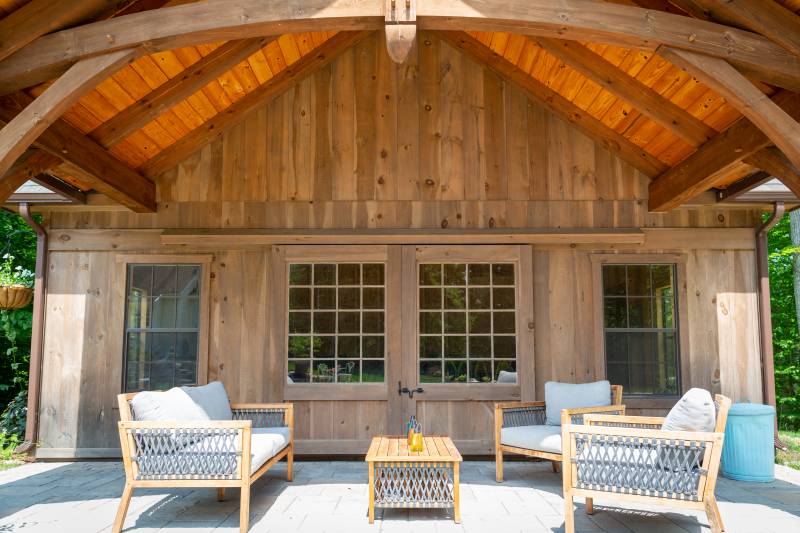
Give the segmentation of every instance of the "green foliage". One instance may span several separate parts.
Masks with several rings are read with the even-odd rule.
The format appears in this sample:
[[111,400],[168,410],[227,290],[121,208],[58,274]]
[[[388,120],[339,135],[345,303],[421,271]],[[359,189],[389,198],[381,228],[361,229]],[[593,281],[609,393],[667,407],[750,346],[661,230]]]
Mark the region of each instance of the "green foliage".
[[789,216],[787,215],[771,230],[768,237],[769,253],[769,274],[770,280],[776,391],[779,424],[781,428],[792,429],[800,428],[800,345],[795,305],[793,269],[795,261],[800,261],[796,248],[791,243]]
[[[32,317],[31,305],[27,308],[18,310],[0,310],[0,412],[22,391],[27,389]],[[0,277],[0,283],[31,285],[33,276],[31,272],[35,269],[36,251],[36,235],[23,219],[15,214],[0,209]]]
[[22,390],[17,395],[0,415],[0,438],[4,435],[8,437],[13,436],[21,438],[24,436],[26,420],[27,406],[27,390]]

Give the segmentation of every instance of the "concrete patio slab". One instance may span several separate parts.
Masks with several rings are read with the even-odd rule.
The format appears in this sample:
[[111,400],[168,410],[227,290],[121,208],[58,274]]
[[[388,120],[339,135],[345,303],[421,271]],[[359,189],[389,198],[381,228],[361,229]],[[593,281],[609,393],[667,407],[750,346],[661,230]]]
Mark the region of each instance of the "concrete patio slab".
[[[449,510],[378,510],[374,526],[367,523],[367,466],[360,462],[296,462],[295,482],[285,482],[285,465],[275,467],[253,486],[251,498],[251,529],[252,533],[322,532],[363,533],[447,533],[451,532],[532,533],[563,531],[563,505],[560,475],[553,474],[548,463],[506,462],[506,482],[497,485],[494,480],[494,463],[469,461],[462,466],[462,524],[454,524]],[[0,472],[0,533],[96,533],[109,532],[125,477],[119,462],[77,462],[73,463],[35,463]],[[133,533],[238,533],[238,491],[230,489],[228,501],[217,503],[214,489],[186,489],[178,490],[143,490],[135,492],[124,530]],[[717,492],[724,521],[730,533],[784,533],[800,531],[800,473],[777,466],[777,480],[763,485],[720,479]],[[620,506],[611,501],[595,500],[595,515],[585,516],[583,502],[577,502],[576,531],[618,533],[697,533],[709,531],[704,514],[643,506]]]

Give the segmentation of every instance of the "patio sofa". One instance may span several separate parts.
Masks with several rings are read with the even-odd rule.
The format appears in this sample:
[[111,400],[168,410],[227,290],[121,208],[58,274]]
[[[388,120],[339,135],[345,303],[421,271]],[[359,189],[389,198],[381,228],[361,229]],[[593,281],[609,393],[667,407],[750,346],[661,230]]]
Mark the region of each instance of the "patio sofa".
[[221,382],[214,382],[200,387],[178,387],[162,392],[144,392],[118,395],[120,418],[118,425],[126,481],[113,529],[114,533],[121,531],[134,488],[211,487],[218,489],[218,500],[223,501],[226,488],[240,487],[240,529],[241,533],[248,531],[250,486],[277,462],[287,457],[287,480],[292,481],[293,463],[293,404],[231,404]]
[[612,385],[607,381],[599,381],[593,383],[575,384],[552,382],[545,383],[545,401],[499,403],[495,405],[495,430],[496,482],[503,482],[503,452],[519,454],[551,461],[555,473],[559,471],[562,458],[561,425],[571,423],[582,423],[583,417],[586,413],[625,414],[625,406],[621,404],[623,387],[619,385]]
[[712,401],[710,392],[700,389],[690,389],[665,417],[598,415],[586,415],[582,423],[563,425],[564,474],[563,485],[565,508],[565,533],[574,533],[573,497],[585,497],[586,513],[593,514],[593,498],[653,505],[661,505],[706,511],[712,533],[722,533],[725,529],[714,493],[719,469],[730,398],[717,394]]

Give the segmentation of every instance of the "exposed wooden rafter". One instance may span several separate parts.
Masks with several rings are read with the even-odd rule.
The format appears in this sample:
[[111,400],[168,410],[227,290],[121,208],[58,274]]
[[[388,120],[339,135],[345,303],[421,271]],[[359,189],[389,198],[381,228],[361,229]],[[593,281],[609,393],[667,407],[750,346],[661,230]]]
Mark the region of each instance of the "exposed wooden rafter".
[[[81,169],[84,173],[81,177],[92,188],[134,211],[141,212],[154,212],[156,208],[155,184],[117,159],[92,140],[86,137],[78,130],[62,120],[55,120],[36,140],[35,146]],[[31,103],[32,99],[23,93],[19,93],[13,97],[6,96],[0,100],[0,124],[9,122]]]
[[655,176],[665,171],[668,166],[649,153],[593,117],[504,58],[467,33],[442,31],[440,35],[444,40],[486,66],[503,78],[517,84],[535,99],[541,102],[563,119],[573,124],[590,137],[648,176]]
[[368,35],[371,32],[340,32],[329,39],[322,45],[290,65],[253,91],[234,103],[222,112],[212,118],[145,163],[140,169],[144,174],[154,178],[181,161],[193,152],[219,136],[228,128],[243,120],[248,112],[262,105],[280,94],[299,81],[325,66],[342,53]]
[[[84,58],[146,43],[150,50],[156,51],[219,40],[239,39],[290,32],[380,29],[385,25],[384,0],[363,0],[359,2],[335,2],[331,0],[308,0],[300,10],[293,3],[240,0],[233,5],[227,0],[208,0],[122,16],[42,36],[0,64],[0,93],[6,93],[56,77],[72,63]],[[485,0],[477,7],[468,1],[428,0],[417,7],[417,27],[421,29],[503,31],[538,36],[585,40],[637,48],[653,49],[665,45],[725,58],[763,81],[800,91],[800,59],[777,44],[757,34],[702,20],[630,6],[610,4],[588,0]]]
[[193,64],[178,76],[172,78],[107,121],[90,133],[90,137],[106,147],[117,144],[183,100],[201,89],[213,80],[246,59],[267,44],[271,40],[265,37],[245,40],[228,42]]
[[694,146],[700,146],[716,134],[715,130],[635,78],[621,70],[578,42],[563,40],[540,38],[536,41],[548,52],[613,94],[631,104],[640,112]]
[[781,151],[774,147],[769,147],[760,151],[745,159],[745,162],[753,166],[769,173],[773,176],[778,179],[800,199],[800,173],[797,166],[793,165]]
[[796,55],[800,56],[800,16],[791,11],[775,1],[755,0],[684,0],[692,3],[709,15],[712,20],[729,25],[748,29],[759,33],[771,39]]
[[84,94],[122,66],[139,56],[139,49],[117,51],[106,55],[83,60],[75,64],[63,75],[0,130],[0,175],[10,168],[14,162],[34,141],[40,134]]
[[[651,182],[649,189],[649,211],[669,211],[712,187],[716,178],[715,173],[728,166],[749,157],[772,144],[771,140],[755,125],[743,117],[727,129],[703,145],[693,154]],[[793,118],[800,118],[800,95],[783,90],[771,100]]]
[[7,172],[0,176],[0,204],[3,204],[8,198],[12,194],[24,183],[45,171],[60,163],[61,159],[41,150],[35,149],[29,149],[20,156]]
[[82,21],[102,11],[108,4],[108,0],[80,0],[64,1],[42,0],[32,0],[0,20],[0,60],[4,59],[34,40],[41,36]]
[[720,202],[732,201],[744,194],[772,179],[772,175],[768,172],[759,170],[732,184],[724,189],[718,191],[717,196],[717,201]]
[[664,47],[660,51],[668,60],[684,69],[717,92],[769,137],[786,155],[795,165],[800,166],[800,124],[782,109],[725,60],[714,58],[691,52]]
[[33,177],[32,181],[65,198],[76,204],[86,204],[86,194],[82,191],[54,176],[47,172],[43,172]]

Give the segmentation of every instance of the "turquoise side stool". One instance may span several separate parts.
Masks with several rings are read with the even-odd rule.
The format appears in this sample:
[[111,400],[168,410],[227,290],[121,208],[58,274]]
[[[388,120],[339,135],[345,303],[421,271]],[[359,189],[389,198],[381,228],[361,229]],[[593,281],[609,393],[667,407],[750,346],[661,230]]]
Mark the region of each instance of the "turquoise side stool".
[[759,404],[737,403],[731,407],[728,415],[722,454],[721,472],[724,477],[736,480],[756,482],[769,482],[774,480],[774,424],[775,410],[773,406]]

